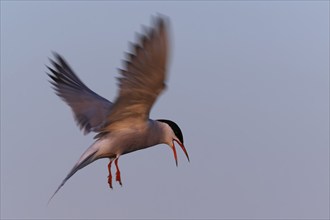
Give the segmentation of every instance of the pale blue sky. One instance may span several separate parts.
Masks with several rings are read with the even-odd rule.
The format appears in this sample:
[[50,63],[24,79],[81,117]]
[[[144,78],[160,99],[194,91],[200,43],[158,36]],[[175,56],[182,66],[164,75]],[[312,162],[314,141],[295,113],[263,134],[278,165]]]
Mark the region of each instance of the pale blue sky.
[[[329,1],[251,1],[165,2],[59,1],[35,2],[15,1],[1,1],[1,218],[103,218],[263,218],[307,218],[311,219],[329,218]],[[191,158],[190,164],[178,148],[179,168],[176,167],[171,150],[164,145],[122,156],[119,162],[121,168],[123,188],[116,183],[111,191],[107,183],[107,160],[99,160],[80,171],[70,179],[47,207],[48,199],[82,153],[92,142],[93,135],[83,136],[75,124],[69,107],[56,96],[48,83],[45,68],[52,50],[62,54],[80,77],[90,88],[106,98],[113,100],[117,90],[115,77],[129,42],[135,40],[134,32],[141,32],[141,25],[150,25],[151,16],[158,12],[169,16],[171,23],[172,48],[168,87],[157,102],[151,113],[152,118],[166,118],[176,121],[183,131],[187,150]]]

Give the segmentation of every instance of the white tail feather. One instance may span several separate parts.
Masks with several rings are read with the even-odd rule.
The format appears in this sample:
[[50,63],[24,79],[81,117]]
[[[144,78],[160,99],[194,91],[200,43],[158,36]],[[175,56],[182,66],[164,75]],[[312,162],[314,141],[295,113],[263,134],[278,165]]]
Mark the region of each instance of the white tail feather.
[[100,145],[99,146],[99,141],[96,141],[84,152],[78,161],[75,165],[67,175],[60,185],[58,187],[54,193],[50,198],[48,202],[48,205],[52,199],[55,195],[66,182],[71,176],[72,176],[79,170],[98,159],[99,159],[97,153],[99,149]]

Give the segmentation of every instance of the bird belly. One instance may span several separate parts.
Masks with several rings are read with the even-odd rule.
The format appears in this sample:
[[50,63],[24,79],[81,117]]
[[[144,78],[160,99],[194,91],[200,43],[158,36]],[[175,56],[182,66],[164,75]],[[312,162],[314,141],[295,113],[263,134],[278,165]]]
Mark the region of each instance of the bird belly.
[[107,145],[105,146],[104,147],[104,154],[103,152],[104,157],[108,157],[110,158],[125,154],[150,147],[154,145],[159,144],[152,135],[151,137],[149,131],[148,133],[146,129],[138,129],[130,128],[132,129],[127,129],[119,131],[118,132],[109,134],[109,137],[104,137],[109,140]]

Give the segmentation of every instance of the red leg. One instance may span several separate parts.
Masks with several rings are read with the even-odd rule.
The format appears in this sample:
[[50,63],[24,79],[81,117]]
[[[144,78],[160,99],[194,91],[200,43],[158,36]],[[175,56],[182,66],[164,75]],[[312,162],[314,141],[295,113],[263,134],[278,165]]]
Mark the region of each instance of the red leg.
[[108,170],[109,174],[108,179],[108,183],[111,189],[113,188],[112,185],[112,178],[111,169],[111,165],[113,160],[111,158],[110,161],[108,165]]
[[121,180],[120,171],[118,165],[118,161],[119,157],[118,156],[115,160],[116,172],[116,181],[118,181],[121,186],[122,184]]

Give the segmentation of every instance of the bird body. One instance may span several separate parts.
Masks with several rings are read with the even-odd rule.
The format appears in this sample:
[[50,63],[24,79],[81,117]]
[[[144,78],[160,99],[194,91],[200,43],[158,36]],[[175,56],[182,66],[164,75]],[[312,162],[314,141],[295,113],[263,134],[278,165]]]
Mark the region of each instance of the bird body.
[[[97,144],[98,140],[102,146],[104,145],[97,154],[99,158],[109,157],[109,153],[117,155],[123,155],[137,150],[141,150],[158,144],[168,144],[172,143],[172,137],[174,137],[174,133],[169,129],[167,124],[157,121],[149,119],[146,123],[140,124],[132,124],[126,127],[126,126],[116,130],[96,141]],[[125,144],[125,148],[122,147],[123,143]]]
[[63,57],[55,53],[55,61],[51,59],[52,67],[47,67],[52,74],[48,74],[56,92],[72,109],[76,121],[79,126],[86,134],[90,132],[97,132],[94,143],[85,151],[54,193],[50,200],[73,174],[82,168],[95,161],[102,158],[110,158],[108,169],[109,173],[108,182],[111,189],[112,187],[111,165],[114,160],[116,168],[116,180],[122,185],[118,163],[119,157],[125,154],[150,147],[160,144],[165,144],[171,147],[177,165],[177,157],[174,142],[178,143],[186,155],[189,161],[187,152],[183,144],[183,136],[180,128],[176,123],[165,119],[153,120],[148,117],[152,106],[165,87],[168,47],[168,40],[166,22],[164,18],[158,17],[155,21],[155,27],[140,38],[140,43],[133,44],[132,53],[128,53],[128,60],[125,61],[126,69],[120,70],[121,74],[119,81],[119,93],[115,102],[111,102],[95,93],[82,82],[66,62]]

